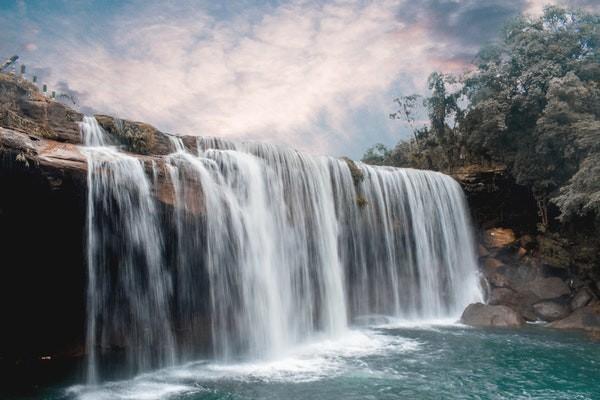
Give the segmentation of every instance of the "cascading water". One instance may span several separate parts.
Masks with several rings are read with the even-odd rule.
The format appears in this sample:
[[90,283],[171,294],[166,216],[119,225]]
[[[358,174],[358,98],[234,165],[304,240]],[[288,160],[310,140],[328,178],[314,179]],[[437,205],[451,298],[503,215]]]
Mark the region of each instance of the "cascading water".
[[[177,137],[172,139],[174,152],[159,162],[148,165],[109,146],[107,136],[92,117],[81,123],[89,165],[89,227],[88,350],[92,373],[97,347],[123,345],[135,370],[191,359],[210,349],[221,361],[241,357],[272,357],[315,335],[335,336],[346,330],[356,316],[379,314],[412,319],[456,317],[468,303],[480,299],[474,249],[462,191],[454,179],[436,172],[374,167],[327,157],[316,157],[266,144],[233,143],[215,139],[198,139],[195,153],[188,151]],[[157,192],[170,191],[171,202],[157,201]]]

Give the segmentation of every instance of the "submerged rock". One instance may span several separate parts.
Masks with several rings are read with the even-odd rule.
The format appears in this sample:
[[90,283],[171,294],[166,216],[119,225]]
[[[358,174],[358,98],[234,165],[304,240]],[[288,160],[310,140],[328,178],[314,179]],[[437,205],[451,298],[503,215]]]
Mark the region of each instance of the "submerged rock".
[[507,306],[501,305],[488,305],[480,303],[475,303],[469,305],[465,310],[461,318],[461,322],[467,325],[478,327],[518,327],[523,325],[525,321],[519,313]]
[[544,321],[553,321],[558,320],[564,318],[569,315],[570,311],[568,307],[553,301],[543,301],[533,305],[533,308],[537,316]]

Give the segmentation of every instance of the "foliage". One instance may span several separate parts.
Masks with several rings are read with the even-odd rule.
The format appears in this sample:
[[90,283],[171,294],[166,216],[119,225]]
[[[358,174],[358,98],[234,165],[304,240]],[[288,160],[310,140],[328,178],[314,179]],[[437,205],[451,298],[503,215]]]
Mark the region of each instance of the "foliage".
[[553,202],[560,208],[562,221],[568,221],[572,216],[592,214],[600,217],[600,132],[600,16],[548,6],[542,17],[535,19],[519,18],[506,27],[498,44],[482,49],[479,53],[476,70],[460,78],[433,72],[428,81],[430,96],[422,100],[429,119],[428,127],[414,128],[414,112],[417,96],[399,97],[396,101],[400,108],[393,118],[403,117],[413,129],[413,139],[401,143],[378,163],[449,171],[462,163],[492,162],[505,164],[518,182],[531,188],[538,202],[542,225],[548,225],[548,203]]

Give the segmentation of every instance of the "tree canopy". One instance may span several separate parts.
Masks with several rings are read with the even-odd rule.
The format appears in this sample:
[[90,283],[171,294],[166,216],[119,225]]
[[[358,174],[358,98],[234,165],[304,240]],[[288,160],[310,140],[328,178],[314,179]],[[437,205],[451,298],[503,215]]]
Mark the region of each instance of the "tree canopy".
[[391,117],[407,119],[415,136],[388,153],[380,148],[379,154],[388,154],[379,163],[449,171],[462,163],[495,162],[505,164],[518,183],[530,187],[539,204],[542,223],[547,224],[547,203],[552,200],[561,210],[560,218],[565,221],[575,216],[593,214],[600,219],[600,54],[597,47],[600,42],[600,15],[549,7],[540,18],[532,19],[523,17],[513,21],[505,27],[499,42],[480,51],[473,71],[459,78],[435,72],[431,74],[428,82],[431,94],[422,101],[430,119],[427,126],[416,128],[411,115],[417,96],[406,96],[395,100],[401,109]]

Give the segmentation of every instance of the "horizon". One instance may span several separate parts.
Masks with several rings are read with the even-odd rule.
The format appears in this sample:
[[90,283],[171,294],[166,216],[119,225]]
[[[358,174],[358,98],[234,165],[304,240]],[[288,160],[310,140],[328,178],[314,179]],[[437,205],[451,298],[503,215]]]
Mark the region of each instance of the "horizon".
[[87,113],[105,113],[152,124],[162,131],[183,135],[212,136],[233,140],[270,142],[290,146],[306,152],[359,159],[366,149],[379,142],[391,146],[411,135],[406,123],[388,118],[395,109],[393,98],[414,93],[425,94],[427,76],[434,71],[462,74],[473,67],[472,62],[481,47],[494,41],[507,21],[520,15],[539,16],[545,6],[552,5],[598,10],[593,1],[504,1],[495,2],[457,1],[429,1],[418,4],[406,2],[334,1],[320,2],[298,1],[242,1],[226,4],[194,3],[187,1],[165,5],[155,1],[102,2],[94,1],[17,1],[0,5],[0,31],[5,39],[0,45],[0,55],[3,59],[18,54],[29,75],[38,75],[38,85],[47,84],[49,90],[76,96],[81,110]]

